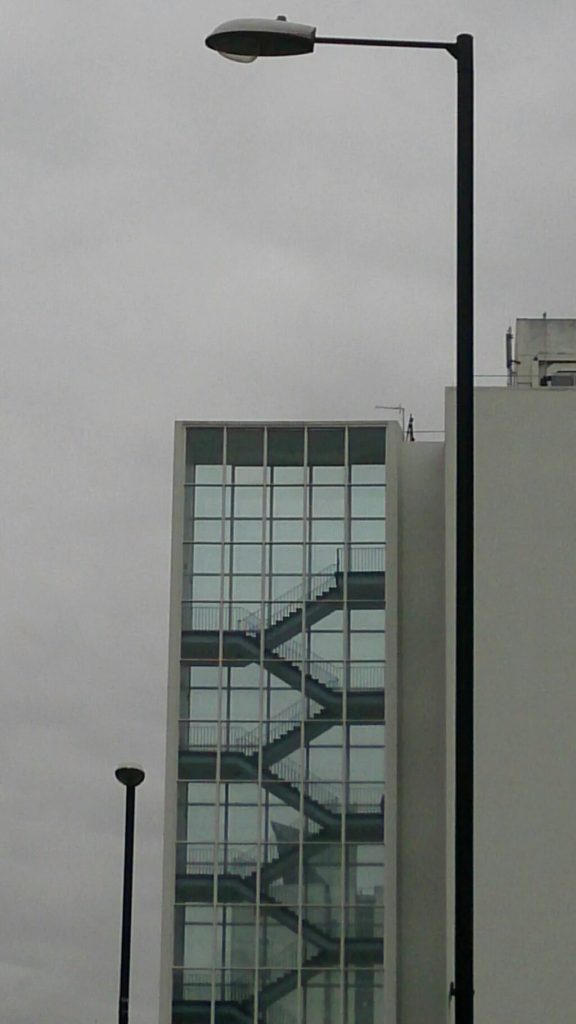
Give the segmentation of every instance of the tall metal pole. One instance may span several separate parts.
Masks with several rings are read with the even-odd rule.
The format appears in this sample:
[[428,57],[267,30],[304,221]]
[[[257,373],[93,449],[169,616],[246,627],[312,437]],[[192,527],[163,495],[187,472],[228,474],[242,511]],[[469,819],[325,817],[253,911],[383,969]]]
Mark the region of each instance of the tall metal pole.
[[437,49],[447,50],[457,61],[457,386],[456,415],[456,613],[455,814],[455,921],[454,980],[450,994],[455,997],[456,1024],[473,1024],[474,890],[474,779],[474,477],[474,412],[473,375],[474,325],[473,192],[473,37],[461,33],[454,42],[318,37],[310,26],[287,25],[281,17],[276,23],[251,19],[226,23],[207,38],[206,45],[234,59],[240,54],[253,60],[258,56],[282,56],[313,51],[316,44]]
[[126,786],[125,836],[123,890],[120,979],[118,1024],[128,1024],[131,938],[132,899],[133,881],[134,824],[135,810],[135,786]]
[[144,771],[138,766],[124,766],[116,769],[116,777],[126,788],[123,893],[121,946],[120,979],[118,1014],[119,1024],[128,1024],[131,944],[132,905],[134,847],[135,794],[136,788],[144,778]]
[[473,39],[469,34],[458,35],[456,48],[458,87],[457,116],[457,355],[456,442],[456,702],[455,725],[455,962],[454,988],[456,1024],[473,1024],[474,888],[474,700],[474,428],[473,356],[474,340],[473,211]]

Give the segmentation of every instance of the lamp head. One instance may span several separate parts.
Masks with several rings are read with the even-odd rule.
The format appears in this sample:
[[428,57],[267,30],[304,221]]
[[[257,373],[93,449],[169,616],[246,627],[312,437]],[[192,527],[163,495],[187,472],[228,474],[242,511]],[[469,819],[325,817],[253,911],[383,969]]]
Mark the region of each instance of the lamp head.
[[139,765],[131,763],[119,766],[115,771],[115,775],[119,782],[127,787],[136,787],[144,780],[145,776],[144,769]]
[[267,19],[241,19],[225,22],[213,31],[205,40],[206,46],[218,52],[223,56],[238,62],[249,63],[260,57],[297,55],[313,51],[316,31],[315,27],[288,22],[282,15],[275,20]]

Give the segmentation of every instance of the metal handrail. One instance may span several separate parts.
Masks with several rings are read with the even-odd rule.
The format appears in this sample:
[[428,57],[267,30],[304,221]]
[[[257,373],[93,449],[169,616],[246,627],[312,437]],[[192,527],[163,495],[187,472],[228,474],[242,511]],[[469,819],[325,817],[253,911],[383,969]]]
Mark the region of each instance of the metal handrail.
[[[183,996],[186,1001],[193,1000],[210,1001],[212,997],[212,990],[213,973],[209,971],[199,971],[193,968],[183,967],[173,967],[173,978],[182,984]],[[215,972],[214,985],[217,999],[227,1001],[240,1001],[249,997],[253,994],[254,989],[248,980],[242,981],[222,978],[222,970],[217,968]],[[234,973],[239,973],[237,968]]]
[[384,682],[384,666],[382,662],[330,662],[322,658],[300,641],[293,638],[277,646],[276,650],[282,657],[296,667],[304,670],[304,674],[308,675],[330,689],[342,689],[345,684],[346,667],[348,663],[354,667],[350,672],[350,689],[362,689],[383,688]]
[[305,603],[315,599],[335,585],[335,577],[337,569],[336,563],[332,563],[319,571],[309,576],[277,598],[267,603],[263,611],[249,615],[240,626],[243,631],[254,635],[272,626],[284,618],[301,609]]
[[[385,543],[377,546],[362,546],[340,547],[337,552],[337,560],[338,572],[344,571],[369,573],[374,572],[380,573],[385,571]],[[348,563],[346,566],[346,558]]]
[[[336,561],[309,576],[272,601],[266,602],[264,611],[251,612],[242,606],[226,605],[226,616],[234,625],[222,627],[252,634],[258,634],[263,627],[268,628],[281,619],[298,610],[305,602],[313,600],[335,585],[337,575],[343,572],[383,572],[385,568],[385,545],[371,546],[339,547],[336,552]],[[199,605],[183,602],[182,619],[183,628],[194,630],[220,630],[222,608],[212,605]]]

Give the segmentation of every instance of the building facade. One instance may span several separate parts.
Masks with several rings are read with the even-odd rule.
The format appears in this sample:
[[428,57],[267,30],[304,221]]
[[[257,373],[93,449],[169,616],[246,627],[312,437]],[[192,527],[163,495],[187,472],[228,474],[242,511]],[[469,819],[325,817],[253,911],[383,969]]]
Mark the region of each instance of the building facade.
[[[173,756],[168,799],[174,807],[169,876],[173,879],[172,1021],[296,1022],[371,1021],[382,1020],[384,951],[385,667],[386,429],[382,424],[318,425],[188,425],[179,425],[175,535],[172,628],[179,641],[173,651],[171,677],[178,675],[177,757]],[[175,741],[176,701],[172,702],[170,728]]]
[[[447,1024],[452,1018],[454,746],[455,394],[448,389],[444,441],[410,444],[396,423],[312,424],[177,424],[175,455],[161,1024],[372,1024]],[[508,336],[508,387],[477,388],[475,456],[475,1019],[478,1024],[563,1024],[572,1018],[576,995],[572,962],[576,913],[576,816],[572,789],[576,771],[576,597],[576,471],[576,321],[519,320],[515,340]]]

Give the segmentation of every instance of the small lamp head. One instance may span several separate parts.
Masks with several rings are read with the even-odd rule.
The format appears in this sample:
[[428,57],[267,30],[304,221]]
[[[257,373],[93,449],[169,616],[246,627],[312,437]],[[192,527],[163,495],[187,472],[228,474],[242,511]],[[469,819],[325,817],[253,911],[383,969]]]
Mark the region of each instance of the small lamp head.
[[138,764],[131,763],[119,766],[115,771],[115,775],[120,783],[127,787],[135,787],[141,784],[145,777],[144,769]]

